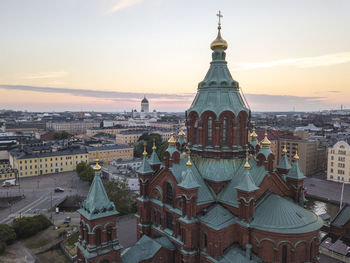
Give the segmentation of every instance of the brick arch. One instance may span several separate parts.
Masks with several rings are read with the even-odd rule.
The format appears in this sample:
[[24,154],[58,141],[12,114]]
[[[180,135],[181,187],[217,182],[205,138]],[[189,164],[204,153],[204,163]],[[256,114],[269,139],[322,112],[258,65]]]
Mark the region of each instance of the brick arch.
[[276,244],[273,240],[268,238],[263,238],[265,239],[260,240],[259,257],[265,262],[276,262],[275,258],[276,250],[277,249]]
[[309,245],[307,241],[303,240],[302,241],[298,241],[295,245],[295,261],[297,262],[301,262],[308,261],[308,260],[310,257],[308,252],[309,250]]
[[168,194],[168,190],[170,190],[170,188],[168,188],[168,185],[170,185],[172,192],[172,200],[173,200],[172,204],[174,207],[175,203],[176,193],[174,183],[170,180],[168,179],[163,182],[162,191],[163,189],[163,203],[168,203],[167,201],[169,197]]
[[[198,128],[199,127],[195,127],[197,121],[197,126],[198,126],[199,116],[199,114],[195,111],[191,111],[188,116],[187,123],[187,138],[189,143],[190,141],[191,145],[197,144],[196,143],[196,137],[198,136],[198,132],[197,131]],[[199,138],[197,138],[198,143],[199,142]]]
[[248,129],[249,117],[247,113],[247,112],[242,110],[242,111],[239,112],[237,116],[237,135],[239,135],[239,136],[236,141],[236,144],[242,146],[247,144],[248,142]]
[[[213,147],[218,138],[219,135],[216,134],[215,123],[217,119],[217,117],[215,113],[211,111],[206,111],[201,114],[200,119],[201,120],[203,124],[201,139],[200,141],[202,145],[209,146]],[[209,119],[210,117],[212,121],[211,126],[211,143],[209,142],[208,137],[208,131],[210,127],[208,125]]]
[[[285,245],[287,249],[286,252],[287,255],[286,256],[288,262],[289,262],[288,259],[292,259],[293,258],[295,254],[294,247],[293,243],[288,240],[283,240],[279,242],[278,242],[276,246],[277,248],[277,253],[276,257],[277,262],[282,262],[283,252],[283,248]],[[296,260],[292,260],[293,263]]]
[[156,199],[159,200],[163,200],[163,193],[162,189],[158,186],[157,186],[153,188],[151,192],[151,197]]

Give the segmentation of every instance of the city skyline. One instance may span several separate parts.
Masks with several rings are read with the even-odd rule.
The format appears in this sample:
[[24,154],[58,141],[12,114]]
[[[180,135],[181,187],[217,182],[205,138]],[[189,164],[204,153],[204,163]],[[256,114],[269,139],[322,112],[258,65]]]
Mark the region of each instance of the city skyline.
[[[193,2],[156,0],[87,1],[44,1],[36,0],[16,4],[12,1],[1,1],[0,6],[0,28],[3,33],[1,47],[4,52],[0,61],[0,73],[1,108],[40,111],[86,110],[103,111],[121,111],[140,107],[140,101],[145,94],[150,99],[150,110],[169,111],[183,111],[189,108],[197,89],[198,84],[208,70],[211,52],[209,46],[216,36],[217,19],[215,15],[218,9],[223,11],[222,36],[228,42],[227,59],[233,78],[239,82],[252,111],[278,111],[339,109],[343,104],[346,109],[350,107],[348,102],[350,78],[350,39],[349,32],[350,19],[347,15],[350,5],[348,0],[326,1],[291,1],[259,1],[221,1],[217,3],[198,1]],[[200,12],[195,12],[200,4]]]

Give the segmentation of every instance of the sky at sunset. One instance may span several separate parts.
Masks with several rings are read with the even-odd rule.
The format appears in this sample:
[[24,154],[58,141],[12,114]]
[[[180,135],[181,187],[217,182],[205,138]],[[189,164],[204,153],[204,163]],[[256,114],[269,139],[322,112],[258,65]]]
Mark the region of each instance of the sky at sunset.
[[211,58],[210,44],[217,34],[217,13],[219,9],[223,13],[222,26],[222,36],[228,43],[226,59],[233,78],[239,82],[251,109],[257,111],[314,110],[350,108],[350,0],[189,0],[4,0],[0,0],[0,109],[12,109],[36,111],[92,110],[113,112],[140,108],[140,102],[144,95],[150,100],[150,109],[162,111],[184,111],[189,107],[196,93],[198,83],[205,77]]

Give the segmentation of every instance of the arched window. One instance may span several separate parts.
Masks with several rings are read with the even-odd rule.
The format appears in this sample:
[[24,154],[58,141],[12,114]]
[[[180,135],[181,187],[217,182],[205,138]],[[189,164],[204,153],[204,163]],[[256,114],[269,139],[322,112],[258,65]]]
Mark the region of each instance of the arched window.
[[153,221],[157,226],[157,213],[155,209],[153,209]]
[[236,127],[237,135],[237,140],[236,138],[237,145],[241,145],[241,117],[238,117],[237,122],[237,129]]
[[203,245],[204,243],[204,248],[207,248],[207,244],[208,240],[207,235],[208,234],[204,233],[204,240]]
[[224,117],[223,122],[223,136],[222,134],[223,142],[222,140],[223,144],[223,145],[227,145],[228,135],[228,121],[227,117]]
[[167,212],[166,213],[166,227],[171,230],[173,230],[173,215],[171,213]]
[[166,190],[166,203],[172,205],[173,205],[173,189],[170,183],[167,183]]
[[212,117],[208,117],[207,126],[207,145],[212,145]]
[[285,244],[282,248],[282,261],[280,262],[284,263],[287,263],[287,247]]
[[96,239],[96,246],[100,245],[101,243],[101,230],[100,229],[96,229],[95,231]]
[[112,241],[112,228],[113,227],[109,226],[107,228],[107,241]]
[[198,124],[198,120],[196,120],[194,124],[194,129],[195,133],[194,144],[199,144],[199,133]]

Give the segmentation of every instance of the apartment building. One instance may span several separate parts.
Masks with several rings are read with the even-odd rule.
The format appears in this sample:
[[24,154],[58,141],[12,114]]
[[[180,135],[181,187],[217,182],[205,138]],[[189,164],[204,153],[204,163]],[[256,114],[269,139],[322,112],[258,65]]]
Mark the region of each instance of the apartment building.
[[16,178],[17,170],[11,168],[10,164],[8,160],[0,160],[0,180],[3,180],[12,179]]
[[129,160],[133,159],[134,152],[132,147],[126,145],[122,145],[118,144],[119,145],[112,145],[96,147],[87,147],[88,155],[88,159],[89,163],[93,163],[96,159],[99,159],[99,161],[102,161],[104,165],[109,164],[113,161],[121,159],[122,160]]
[[38,176],[38,175],[55,173],[71,171],[75,170],[77,164],[81,162],[88,162],[88,154],[86,149],[76,148],[78,149],[73,149],[42,151],[25,151],[20,149],[16,149],[10,152],[9,156],[10,166],[14,169],[18,169],[18,176],[21,177]]
[[329,147],[328,149],[327,174],[327,180],[335,181],[340,182],[350,183],[350,147],[348,143],[344,141],[338,141],[333,147]]
[[296,138],[283,138],[283,137],[279,139],[278,148],[279,146],[278,155],[278,161],[282,156],[282,150],[285,143],[287,150],[287,156],[290,163],[294,162],[292,161],[297,149],[300,158],[299,165],[301,169],[305,176],[309,176],[315,173],[322,171],[326,169],[327,159],[327,152],[325,147],[320,146],[319,141],[315,140],[308,140]]
[[56,131],[66,131],[71,134],[77,134],[86,133],[87,129],[90,129],[94,127],[99,127],[100,123],[98,122],[85,122],[79,121],[81,122],[48,122],[46,125],[47,129],[50,129]]
[[103,133],[107,134],[114,135],[122,131],[128,130],[128,128],[114,127],[105,127],[101,128],[99,127],[95,127],[86,130],[86,134],[90,137],[97,135],[95,134]]

